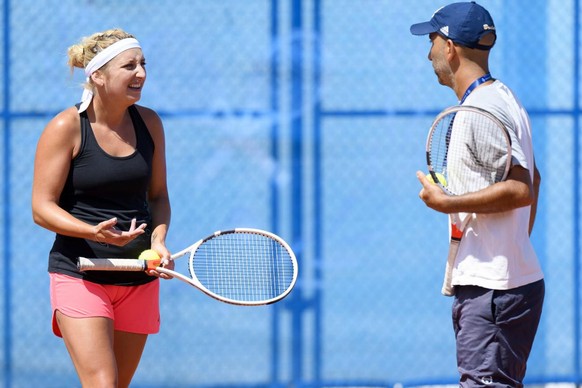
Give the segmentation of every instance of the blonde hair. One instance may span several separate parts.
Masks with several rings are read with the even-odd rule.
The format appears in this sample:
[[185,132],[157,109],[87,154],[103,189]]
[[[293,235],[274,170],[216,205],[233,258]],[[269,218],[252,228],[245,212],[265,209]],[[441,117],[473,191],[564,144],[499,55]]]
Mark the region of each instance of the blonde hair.
[[120,29],[116,28],[114,29],[110,29],[103,32],[95,33],[88,37],[83,38],[80,43],[73,45],[68,48],[68,64],[73,72],[75,67],[83,69],[95,56],[98,53],[112,44],[120,40],[128,38],[135,38],[134,36]]
[[[80,43],[70,46],[67,51],[68,57],[68,64],[72,74],[75,68],[84,69],[91,60],[101,51],[120,40],[128,38],[135,38],[134,36],[118,28],[114,28],[101,32],[95,33],[87,37],[82,38]],[[92,91],[93,87],[90,80],[82,86]]]

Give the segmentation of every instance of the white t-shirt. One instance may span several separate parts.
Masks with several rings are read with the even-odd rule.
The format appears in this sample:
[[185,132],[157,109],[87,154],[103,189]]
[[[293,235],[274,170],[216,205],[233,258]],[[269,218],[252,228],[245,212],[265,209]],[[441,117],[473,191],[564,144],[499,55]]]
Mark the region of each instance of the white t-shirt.
[[[475,285],[490,289],[512,289],[543,279],[543,273],[529,237],[530,205],[502,213],[486,214],[474,214],[472,220],[464,231],[453,270],[453,285]],[[489,111],[504,123],[508,130],[512,141],[512,164],[521,166],[529,170],[530,176],[533,182],[534,160],[530,121],[525,109],[507,86],[497,80],[494,83],[477,88],[468,96],[463,105],[475,106]]]

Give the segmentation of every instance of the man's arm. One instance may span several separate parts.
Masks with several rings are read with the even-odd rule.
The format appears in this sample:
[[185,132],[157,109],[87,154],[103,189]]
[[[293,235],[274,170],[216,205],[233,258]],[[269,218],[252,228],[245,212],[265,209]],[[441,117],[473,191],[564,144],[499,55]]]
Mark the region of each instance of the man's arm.
[[541,175],[534,161],[534,170],[533,189],[534,199],[531,205],[530,215],[529,230],[529,234],[531,235],[535,221],[537,211],[537,207],[539,194],[539,190],[541,183]]
[[468,213],[498,213],[511,210],[525,206],[532,205],[537,197],[534,191],[534,187],[528,170],[518,165],[512,167],[506,180],[495,184],[477,192],[467,194],[458,196],[450,196],[444,193],[438,186],[433,184],[421,173],[416,174],[423,187],[418,195],[425,203],[429,207],[440,212],[449,214],[465,212]]

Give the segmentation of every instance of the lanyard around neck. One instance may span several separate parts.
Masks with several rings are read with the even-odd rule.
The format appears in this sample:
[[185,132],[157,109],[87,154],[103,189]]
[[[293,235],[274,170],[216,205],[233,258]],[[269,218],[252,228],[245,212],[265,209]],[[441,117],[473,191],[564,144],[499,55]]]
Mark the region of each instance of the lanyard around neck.
[[492,79],[492,77],[490,73],[488,73],[475,80],[467,89],[462,98],[460,102],[460,104],[462,104],[472,91],[478,86]]

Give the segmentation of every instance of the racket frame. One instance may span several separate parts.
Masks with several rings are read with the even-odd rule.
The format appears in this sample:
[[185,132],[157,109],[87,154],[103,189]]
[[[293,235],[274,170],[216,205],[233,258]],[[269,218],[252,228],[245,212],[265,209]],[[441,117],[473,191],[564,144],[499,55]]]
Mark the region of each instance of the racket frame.
[[436,171],[431,162],[430,151],[434,132],[443,118],[449,115],[455,115],[460,112],[468,112],[482,115],[493,121],[501,130],[509,146],[503,175],[498,182],[506,179],[510,169],[512,161],[511,154],[511,138],[507,129],[503,122],[490,112],[484,109],[478,107],[466,105],[458,105],[447,108],[440,112],[434,120],[428,133],[426,143],[426,159],[428,171],[435,183],[446,193],[450,195],[459,195],[461,194],[452,192],[446,187],[449,185],[443,185],[437,174],[442,173],[443,172]]
[[[122,258],[94,258],[78,257],[78,268],[82,271],[95,270],[118,271],[144,271],[152,269],[183,281],[203,292],[214,299],[230,304],[244,306],[256,306],[272,304],[285,298],[292,290],[296,284],[298,276],[298,265],[296,257],[289,244],[280,237],[273,233],[264,230],[251,228],[237,228],[223,231],[217,231],[176,253],[171,256],[171,261],[187,255],[189,259],[188,268],[190,277],[178,272],[162,267],[156,265],[160,262],[150,261]],[[293,275],[291,281],[285,290],[275,297],[268,299],[253,301],[237,300],[220,295],[206,288],[197,278],[193,266],[196,250],[204,243],[219,236],[233,233],[244,234],[255,234],[264,236],[279,243],[287,252],[293,268]]]
[[[451,115],[455,115],[460,112],[469,112],[483,115],[495,123],[502,132],[507,142],[508,147],[505,166],[503,175],[497,183],[506,179],[510,169],[512,161],[511,152],[511,138],[505,125],[493,114],[481,108],[467,105],[457,105],[445,109],[437,115],[432,124],[427,136],[426,147],[426,158],[428,170],[434,182],[447,194],[453,196],[461,194],[451,192],[446,186],[438,178],[438,174],[431,162],[430,151],[434,132],[444,117]],[[464,231],[477,214],[469,213],[461,222],[456,214],[449,214],[450,232],[449,230],[450,237],[449,248],[441,293],[446,296],[454,296],[455,292],[452,282],[452,275],[454,266]],[[452,124],[453,119],[449,122]]]

